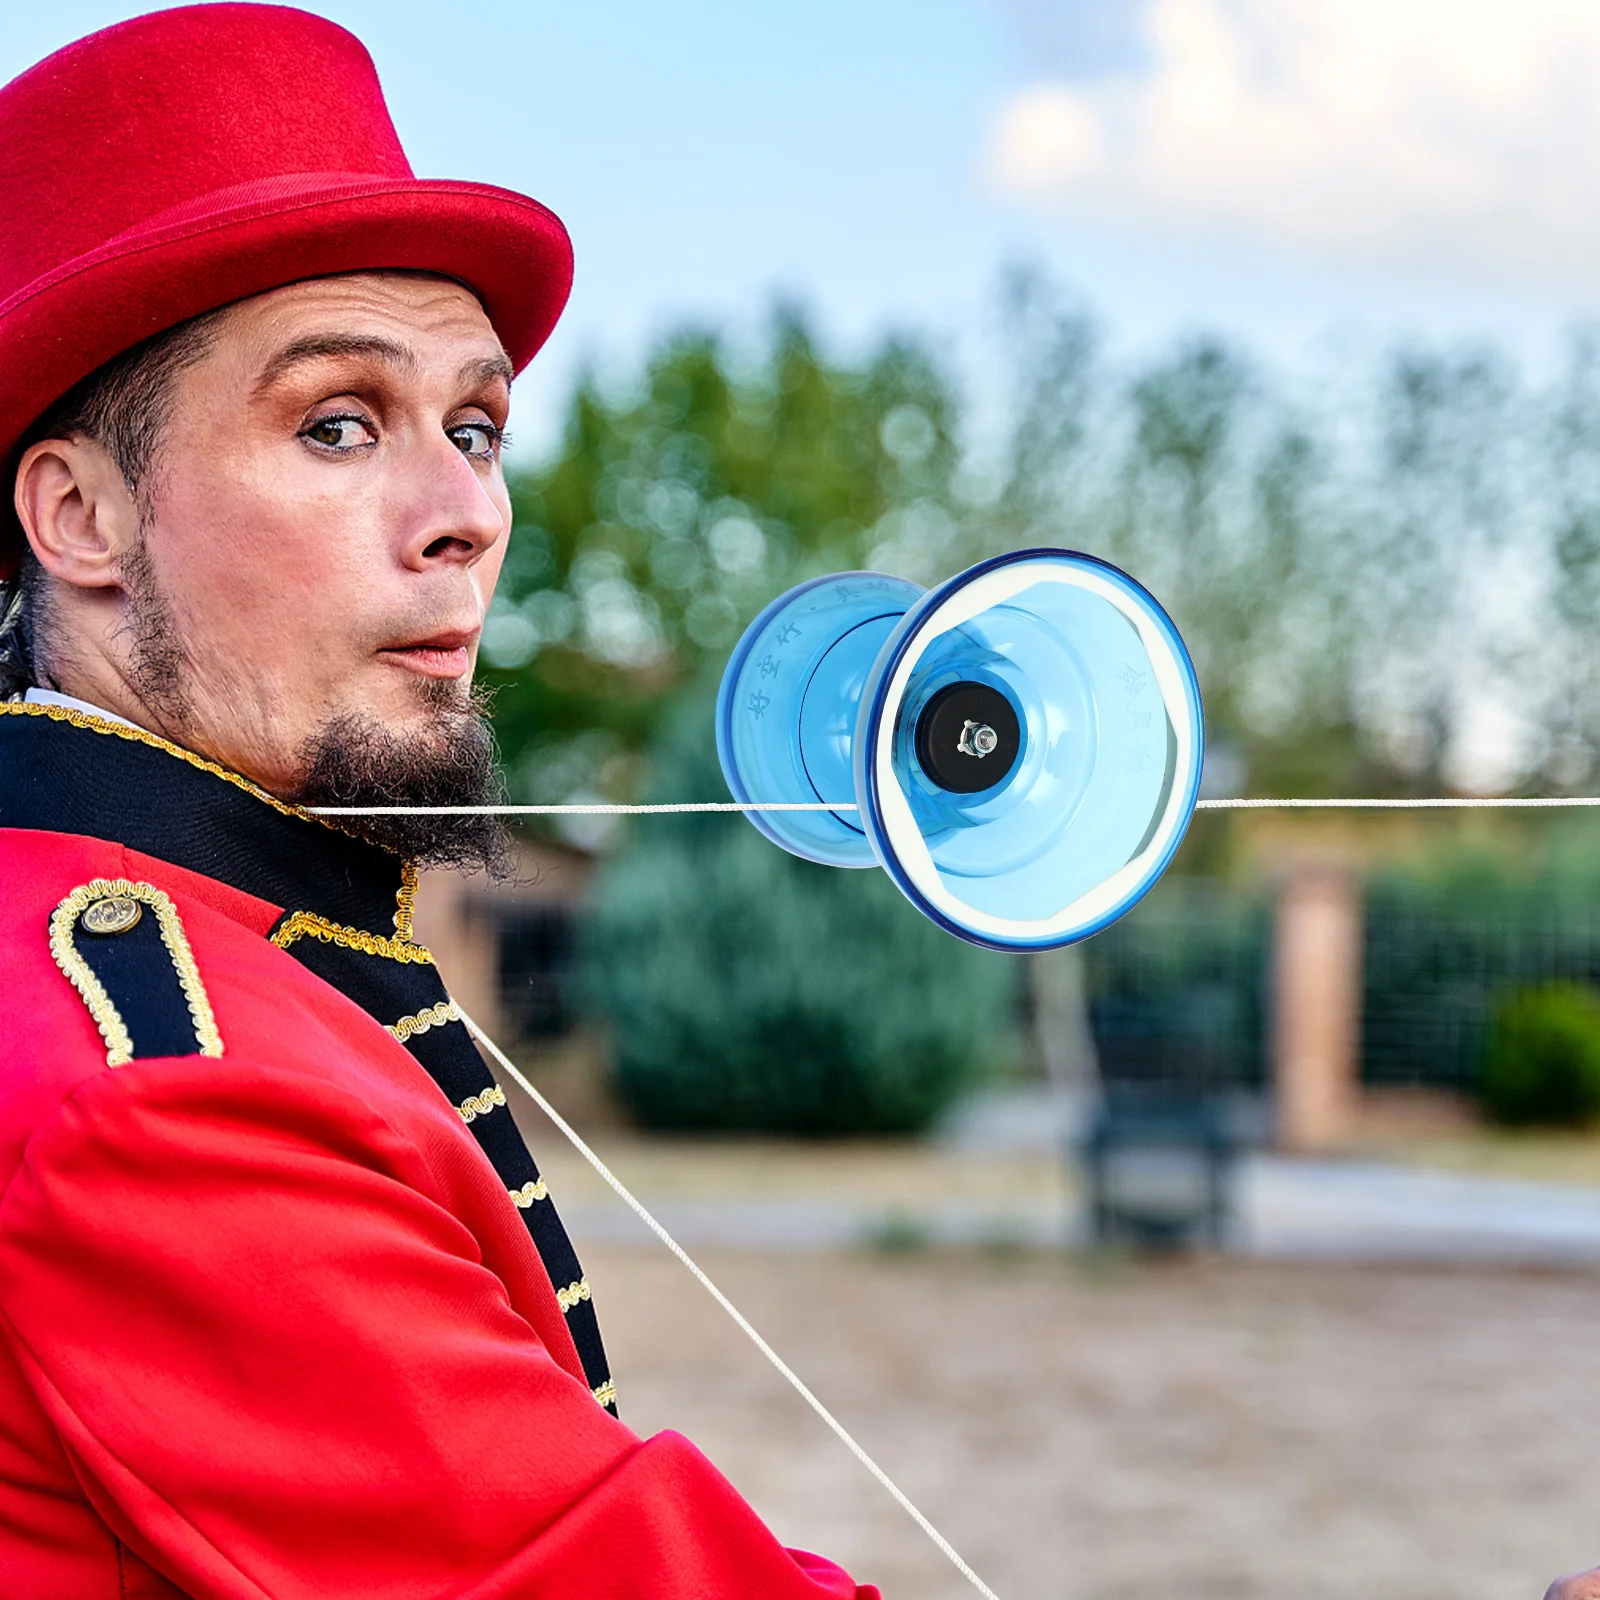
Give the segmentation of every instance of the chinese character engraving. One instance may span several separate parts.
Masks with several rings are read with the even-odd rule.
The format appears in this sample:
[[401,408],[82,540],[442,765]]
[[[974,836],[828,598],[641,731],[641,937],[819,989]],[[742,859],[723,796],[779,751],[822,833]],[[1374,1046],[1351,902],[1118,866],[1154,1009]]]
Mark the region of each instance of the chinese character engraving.
[[1136,669],[1130,664],[1126,664],[1120,676],[1126,692],[1130,695],[1138,695],[1146,686],[1147,674]]
[[771,702],[770,697],[758,690],[751,693],[747,702],[747,708],[756,720],[760,720]]
[[800,636],[801,630],[792,622],[785,622],[779,629],[775,636],[775,642],[780,647],[787,645]]
[[758,671],[763,678],[770,678],[775,677],[779,670],[781,664],[775,656],[768,654],[758,664]]

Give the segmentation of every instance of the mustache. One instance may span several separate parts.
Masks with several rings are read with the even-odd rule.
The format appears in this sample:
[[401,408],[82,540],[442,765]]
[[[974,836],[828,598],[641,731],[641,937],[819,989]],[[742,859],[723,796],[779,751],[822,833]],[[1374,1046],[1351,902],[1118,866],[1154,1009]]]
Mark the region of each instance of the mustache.
[[432,643],[443,638],[456,642],[476,642],[482,630],[483,617],[474,598],[470,605],[441,605],[402,619],[385,622],[380,629],[375,626],[368,644],[372,651],[392,650]]

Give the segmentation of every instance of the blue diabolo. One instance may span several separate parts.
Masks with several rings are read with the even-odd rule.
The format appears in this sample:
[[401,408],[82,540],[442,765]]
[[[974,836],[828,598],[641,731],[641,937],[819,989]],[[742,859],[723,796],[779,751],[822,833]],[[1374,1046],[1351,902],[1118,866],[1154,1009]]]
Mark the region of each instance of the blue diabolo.
[[1111,564],[1070,551],[1033,548],[984,561],[931,590],[883,573],[848,573],[803,583],[771,603],[747,628],[724,671],[717,707],[718,752],[730,790],[741,803],[811,803],[828,810],[752,812],[749,820],[777,844],[804,858],[842,867],[882,865],[917,908],[961,939],[1001,950],[1037,950],[1070,944],[1103,928],[1143,897],[1169,863],[1194,811],[1204,750],[1201,705],[1193,666],[1174,625],[1146,590]]

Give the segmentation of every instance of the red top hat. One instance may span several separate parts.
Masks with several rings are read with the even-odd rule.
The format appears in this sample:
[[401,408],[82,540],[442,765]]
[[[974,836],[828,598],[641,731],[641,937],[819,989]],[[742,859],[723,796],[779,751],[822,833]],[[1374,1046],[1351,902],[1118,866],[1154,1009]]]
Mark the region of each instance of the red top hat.
[[[448,275],[472,287],[519,371],[541,347],[565,303],[571,284],[571,244],[559,219],[533,199],[487,185],[414,178],[390,119],[371,58],[350,32],[304,11],[273,5],[226,3],[183,7],[129,20],[67,46],[0,89],[0,445],[4,462],[30,424],[57,398],[107,360],[160,331],[231,301],[304,279],[360,269],[418,269]],[[14,571],[19,551],[0,542],[0,578]]]

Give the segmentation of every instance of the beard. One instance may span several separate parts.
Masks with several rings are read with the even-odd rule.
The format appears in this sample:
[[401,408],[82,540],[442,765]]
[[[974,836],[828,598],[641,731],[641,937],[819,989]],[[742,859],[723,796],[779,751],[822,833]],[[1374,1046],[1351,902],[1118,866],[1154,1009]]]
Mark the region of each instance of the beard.
[[143,703],[173,728],[187,726],[188,703],[184,688],[187,659],[172,616],[158,583],[144,538],[144,509],[141,505],[140,536],[119,561],[119,577],[126,603],[126,618],[121,631],[128,636],[128,674]]
[[[493,737],[487,718],[488,695],[480,687],[464,693],[459,683],[421,679],[418,690],[430,714],[425,730],[397,733],[369,715],[347,712],[330,719],[302,746],[302,779],[290,799],[301,806],[491,806],[503,800]],[[512,856],[508,831],[497,816],[417,814],[338,818],[338,825],[421,866],[484,871],[497,880],[512,874]]]
[[[347,712],[333,716],[303,742],[297,766],[300,777],[292,792],[279,797],[307,808],[326,806],[491,806],[504,800],[488,713],[489,692],[457,681],[418,679],[416,689],[425,723],[397,732],[369,713]],[[176,731],[189,726],[188,661],[142,539],[123,557],[121,579],[126,598],[130,677],[145,703]],[[498,880],[513,875],[514,867],[509,831],[494,815],[390,815],[334,818],[339,827],[423,867],[482,870]]]

